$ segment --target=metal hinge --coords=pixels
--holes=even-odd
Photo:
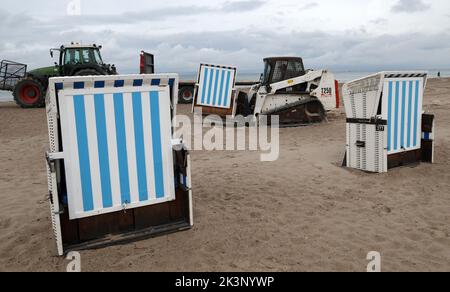
[[[53,212],[54,215],[60,215],[64,214],[64,211],[61,211],[57,212]]]
[[[58,160],[63,160],[64,158],[64,154],[63,152],[53,153],[46,152],[46,160],[51,172],[53,173],[57,170],[55,168],[55,164],[54,162]]]

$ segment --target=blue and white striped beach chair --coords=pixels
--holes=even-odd
[[[130,75],[124,76],[73,77],[69,78],[51,78],[47,103],[51,151],[48,156],[49,162],[49,188],[52,195],[52,214],[59,255],[70,245],[88,244],[91,240],[99,240],[111,233],[119,233],[123,230],[136,232],[129,237],[139,237],[145,234],[149,235],[157,227],[164,232],[186,228],[192,225],[191,209],[190,172],[188,165],[189,155],[185,152],[174,155],[172,132],[172,118],[175,111],[178,83],[178,75]]]
[[[426,153],[432,151],[432,145],[425,150],[423,146],[427,140],[433,141],[429,136],[422,133],[433,133],[434,117],[423,119],[423,99],[427,78],[427,72],[382,72],[361,79],[349,82],[343,86],[344,101],[347,117],[347,166],[371,172],[385,172],[390,168],[420,161]],[[429,163],[433,160],[431,153],[430,155]]]
[[[201,108],[204,114],[217,114],[225,116],[228,115],[234,115],[235,105],[235,97],[234,99],[237,69],[233,67],[227,66],[205,64],[201,64],[198,75],[197,86],[194,103],[194,108]]]

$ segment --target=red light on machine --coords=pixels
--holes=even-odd
[[[336,98],[336,108],[339,108],[340,106],[340,99],[339,84],[338,80],[335,80],[335,84]]]

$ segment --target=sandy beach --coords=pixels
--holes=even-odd
[[[330,117],[329,122],[314,126],[280,129],[281,151],[280,160],[273,162],[260,162],[258,152],[192,152],[195,227],[188,231],[123,245],[81,252],[83,271],[351,271],[365,272],[368,262],[365,257],[369,251],[379,251],[382,256],[382,271],[450,271],[450,79],[430,79],[425,96],[425,110],[435,114],[437,120],[436,165],[423,164],[395,169],[386,174],[369,174],[340,167],[345,149],[345,116],[343,111]],[[0,271],[65,271],[68,261],[57,256],[51,227],[44,153],[48,147],[45,109],[22,110],[10,102],[2,102],[0,109]],[[180,106],[179,112],[189,113],[190,106]]]

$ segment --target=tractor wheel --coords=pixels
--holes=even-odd
[[[23,79],[17,83],[14,89],[13,94],[14,99],[17,104],[23,108],[40,108],[45,106],[45,100],[46,88],[40,81],[36,79],[31,77],[26,77],[28,78]]]
[[[93,69],[83,69],[79,71],[74,74],[74,76],[93,76],[104,75],[102,74],[97,71]]]
[[[194,88],[192,87],[184,86],[186,87],[182,87],[179,91],[179,102],[182,104],[189,104],[193,102],[194,94]]]

